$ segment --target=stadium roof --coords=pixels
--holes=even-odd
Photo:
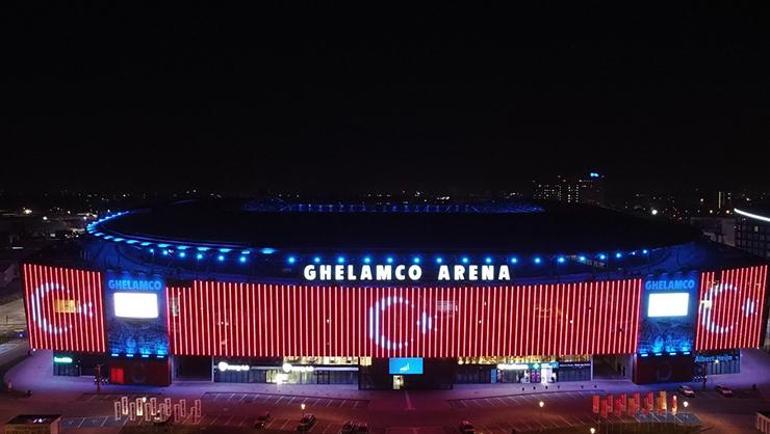
[[[102,232],[138,240],[165,241],[173,243],[203,243],[284,249],[372,249],[391,250],[414,249],[432,250],[507,251],[542,253],[561,253],[642,249],[681,244],[701,239],[699,231],[691,227],[660,220],[636,217],[597,207],[553,204],[438,205],[290,204],[257,204],[245,201],[217,199],[179,202],[131,212],[100,223],[98,227]]]

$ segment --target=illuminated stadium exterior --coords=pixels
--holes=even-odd
[[[113,214],[90,224],[80,259],[63,264],[50,260],[33,261],[23,267],[30,344],[33,348],[54,350],[54,372],[60,375],[89,374],[97,363],[105,365],[112,383],[165,385],[182,378],[204,378],[220,382],[357,383],[361,388],[450,387],[455,383],[546,382],[589,380],[605,366],[640,383],[689,380],[704,374],[739,371],[739,349],[759,347],[765,316],[766,264],[732,249],[705,242],[694,229],[589,207],[519,204],[438,205],[294,204],[214,200],[185,202]]]

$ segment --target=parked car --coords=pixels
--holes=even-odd
[[[351,420],[349,420],[345,422],[340,430],[340,434],[353,434],[355,431],[356,427],[355,423]]]
[[[460,422],[459,429],[460,433],[465,434],[474,434],[475,430],[473,426],[469,421],[465,420],[464,420]]]
[[[266,411],[258,416],[255,422],[254,426],[255,427],[253,428],[260,429],[264,428],[271,417],[270,411]]]
[[[153,417],[153,424],[157,426],[160,426],[171,425],[172,420],[170,415],[166,415],[158,413],[158,414]]]
[[[688,397],[690,398],[695,397],[696,393],[695,392],[690,386],[684,385],[680,385],[677,390],[682,396]]]
[[[309,413],[305,413],[301,419],[297,427],[297,431],[307,431],[316,423],[316,419],[314,415]]]
[[[726,397],[732,397],[733,395],[733,391],[731,388],[721,385],[716,385],[715,390],[723,396]]]

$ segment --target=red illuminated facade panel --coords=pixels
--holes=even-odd
[[[758,347],[760,343],[762,317],[767,279],[767,266],[749,267],[702,273],[699,295],[700,304],[698,314],[695,349],[699,351]]]
[[[195,281],[192,287],[169,287],[168,315],[172,354],[263,357],[298,356],[444,357],[605,354],[631,353],[636,352],[641,279],[519,286],[407,287],[356,287],[256,284]]]
[[[25,264],[23,268],[24,289],[26,302],[26,315],[31,349],[47,349],[63,351],[90,352],[105,352],[105,339],[102,294],[102,273],[39,265]]]

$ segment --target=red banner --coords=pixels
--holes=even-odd
[[[767,278],[767,265],[702,273],[699,295],[700,304],[698,313],[695,349],[700,351],[758,347],[760,342],[762,314],[764,304]]]
[[[47,266],[25,264],[22,270],[26,303],[26,315],[31,349],[47,349],[63,351],[94,352],[105,352],[105,339],[102,294],[102,273]]]
[[[358,287],[252,284],[196,281],[192,288],[169,288],[169,313],[172,354],[264,357],[299,356],[446,357],[602,354],[634,353],[636,346],[641,279],[631,280],[519,286],[411,287]]]

